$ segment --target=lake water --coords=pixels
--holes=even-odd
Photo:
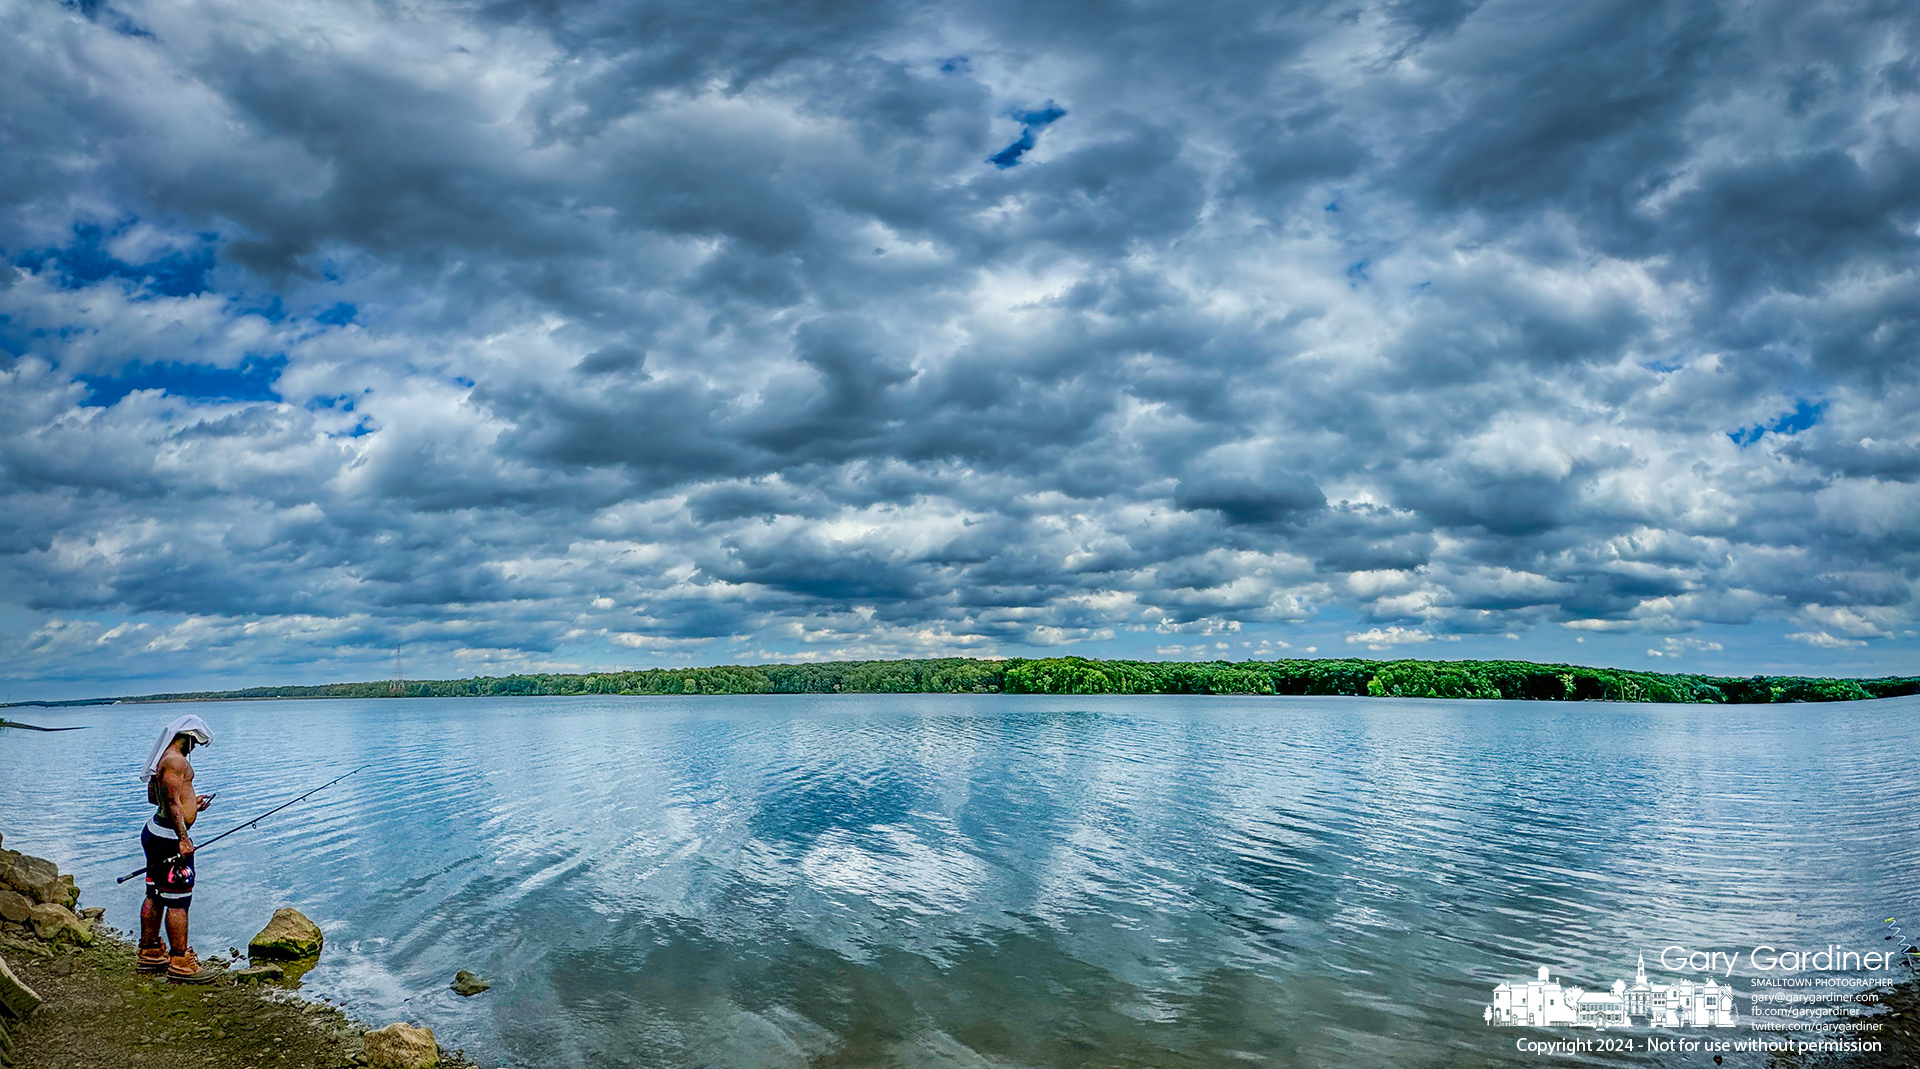
[[[1883,920],[1920,921],[1919,699],[1823,706],[1689,707],[1310,698],[1054,697],[876,695],[263,702],[9,711],[17,720],[91,727],[59,735],[0,730],[0,825],[7,846],[57,858],[117,927],[134,925],[140,884],[111,881],[138,864],[136,831],[148,810],[135,772],[157,730],[182,710],[207,718],[218,744],[195,755],[200,789],[221,795],[202,821],[202,839],[360,763],[373,767],[202,855],[193,930],[203,956],[242,946],[276,906],[295,905],[326,929],[327,952],[304,986],[374,1023],[408,1018],[491,1065],[538,1067],[1543,1065],[1513,1041],[1578,1033],[1489,1028],[1480,1017],[1494,984],[1547,967],[1590,988],[1629,978],[1642,951],[1659,981],[1688,975],[1656,966],[1663,947],[1745,952],[1757,944],[1885,950]],[[460,967],[489,977],[493,990],[465,1000],[446,989]],[[1656,1056],[1596,1055],[1552,1064],[1667,1064]],[[1755,967],[1743,959],[1731,977],[1744,998]]]

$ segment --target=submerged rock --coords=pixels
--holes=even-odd
[[[232,971],[229,975],[235,984],[241,985],[282,980],[285,974],[281,966],[269,964],[262,964]]]
[[[450,986],[452,990],[457,994],[463,997],[469,997],[488,990],[491,986],[489,981],[466,970],[458,970]]]
[[[256,959],[293,960],[318,956],[322,950],[324,938],[320,928],[299,911],[290,907],[276,910],[268,925],[249,942],[248,957]]]
[[[301,986],[302,977],[318,965],[319,960],[317,956],[278,962],[283,971],[282,984],[296,989]]]
[[[369,1069],[432,1069],[439,1064],[438,1048],[431,1029],[396,1022],[369,1032],[363,1038],[363,1050]]]

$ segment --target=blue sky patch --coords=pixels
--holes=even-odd
[[[1729,438],[1738,445],[1743,447],[1755,443],[1768,433],[1790,436],[1810,428],[1819,422],[1823,413],[1824,403],[1811,403],[1800,399],[1792,412],[1783,414],[1764,424],[1758,424],[1728,432]]]
[[[1045,107],[1032,111],[1012,113],[1012,117],[1030,129],[1038,130],[1065,116],[1067,111],[1050,102]]]
[[[95,224],[76,224],[73,228],[74,240],[64,248],[45,248],[27,251],[13,262],[36,272],[55,271],[64,287],[74,289],[115,277],[140,284],[153,293],[178,298],[206,292],[211,288],[207,277],[215,264],[212,235],[200,234],[201,244],[193,248],[174,250],[154,261],[135,264],[118,259],[106,251],[105,244],[138,221],[131,219],[110,231]]]
[[[99,17],[103,12],[112,17],[109,24],[114,31],[126,36],[153,38],[155,34],[134,22],[124,13],[114,9],[102,0],[60,0],[60,5],[68,10],[77,12],[90,21],[99,22]]]
[[[353,322],[357,311],[357,306],[350,303],[342,302],[336,304],[315,316],[316,321],[323,324],[335,326],[343,326]]]
[[[1050,102],[1039,110],[1010,112],[1010,117],[1022,123],[1021,135],[1006,148],[987,158],[987,162],[1002,170],[1016,166],[1023,155],[1035,146],[1038,131],[1067,115],[1066,110]]]
[[[989,157],[986,161],[1001,169],[1007,169],[1016,165],[1024,154],[1036,145],[1032,130],[1023,130],[1018,139],[1001,151]]]
[[[80,375],[75,378],[89,388],[89,397],[83,404],[90,407],[109,407],[136,390],[161,389],[171,396],[194,399],[241,401],[281,401],[273,385],[288,361],[284,354],[270,357],[248,356],[237,369],[211,365],[170,362],[154,363],[135,362],[118,374],[110,376]]]

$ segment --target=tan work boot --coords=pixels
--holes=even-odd
[[[139,948],[136,961],[136,971],[144,973],[153,973],[165,971],[169,965],[169,956],[163,944],[156,943],[151,945],[144,945]]]
[[[189,948],[183,953],[172,956],[167,967],[167,980],[172,983],[195,984],[210,983],[218,978],[222,970],[202,966],[193,950]]]

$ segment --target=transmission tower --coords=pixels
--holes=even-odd
[[[404,696],[406,692],[405,681],[402,662],[402,645],[396,645],[394,660],[393,675],[389,687],[389,694],[393,696]]]

